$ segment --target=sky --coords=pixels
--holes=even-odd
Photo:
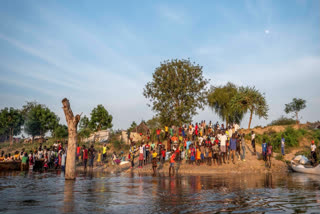
[[[316,0],[272,0],[186,1],[82,1],[78,0],[62,1],[39,1],[1,0],[0,5],[0,108],[9,107],[21,108],[27,101],[36,101],[47,106],[59,116],[61,123],[66,124],[61,101],[65,97],[69,98],[73,112],[89,116],[92,109],[101,103],[113,117],[114,129],[127,129],[132,121],[150,120],[155,113],[147,105],[148,101],[143,95],[143,89],[147,82],[152,80],[152,74],[161,62],[170,59],[189,59],[203,67],[203,75],[210,80],[209,85],[216,86],[222,85],[230,81],[240,86],[254,86],[265,95],[270,108],[268,120],[253,117],[252,126],[265,125],[285,114],[284,110],[285,104],[291,102],[294,97],[302,98],[307,101],[307,108],[301,111],[301,122],[320,120],[320,83],[320,1]],[[209,107],[193,117],[194,122],[221,120]],[[248,114],[241,123],[241,127],[248,127]]]

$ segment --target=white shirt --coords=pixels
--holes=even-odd
[[[139,149],[140,154],[141,154],[145,153],[143,152],[144,150],[144,146],[140,146]]]
[[[237,124],[234,125],[235,132],[241,127]]]
[[[316,149],[316,146],[317,145],[313,144],[311,146],[311,150],[313,153]]]
[[[230,129],[228,130],[229,134],[230,139],[232,136],[232,129]]]
[[[251,137],[252,140],[256,139],[255,138],[255,134],[252,134]]]
[[[284,147],[285,145],[285,141],[283,137],[281,140],[281,146]]]
[[[224,133],[224,135],[221,135],[219,139],[220,141],[220,145],[222,146],[226,146],[227,137]]]

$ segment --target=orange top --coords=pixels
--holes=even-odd
[[[175,163],[174,158],[175,160],[175,154],[172,154],[171,158],[170,159],[170,163]]]

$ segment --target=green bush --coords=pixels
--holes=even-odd
[[[296,123],[296,121],[295,120],[291,118],[287,118],[283,116],[282,115],[279,119],[275,120],[274,120],[267,126],[280,125],[292,125]]]

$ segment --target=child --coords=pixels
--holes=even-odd
[[[97,166],[101,166],[101,157],[102,155],[100,149],[98,152],[97,162]]]
[[[166,150],[164,147],[161,152],[162,158],[162,163],[166,162],[165,161],[166,154]]]
[[[201,152],[198,146],[197,145],[196,154],[196,163],[199,167],[200,164],[201,158]]]
[[[194,145],[189,146],[191,147],[190,150],[190,162],[193,166],[193,164],[195,161],[195,155],[196,151],[194,147],[192,146]]]
[[[265,161],[265,165],[266,165],[267,159],[267,144],[263,138],[262,148],[262,152],[263,160]]]
[[[170,177],[171,174],[171,169],[172,171],[174,176],[174,166],[176,155],[177,154],[173,153],[170,159],[169,175]]]
[[[156,174],[157,162],[157,155],[158,155],[155,150],[152,150],[152,167],[154,175]],[[162,152],[164,151],[163,149]]]

